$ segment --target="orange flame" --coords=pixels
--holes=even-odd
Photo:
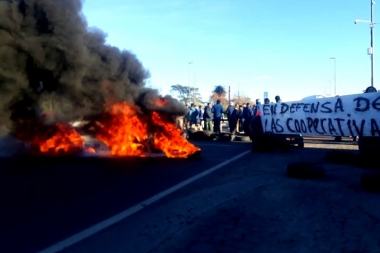
[[[155,104],[158,106],[162,107],[166,105],[168,103],[164,100],[166,99],[161,98],[158,98],[155,100]]]
[[[99,140],[103,141],[110,149],[112,155],[123,156],[146,156],[147,150],[146,145],[143,144],[148,140],[147,123],[142,120],[141,116],[138,118],[137,112],[131,108],[125,102],[123,103],[114,104],[109,111],[110,118],[101,122],[101,127],[99,132],[96,136]]]
[[[105,143],[110,149],[112,155],[123,156],[147,156],[150,148],[160,149],[166,156],[172,158],[185,158],[194,153],[200,149],[191,144],[181,135],[181,131],[176,127],[174,123],[166,122],[159,113],[153,112],[151,116],[151,123],[150,130],[152,131],[154,142],[150,143],[151,138],[149,138],[148,125],[149,117],[140,115],[125,102],[111,106],[109,113],[111,117],[105,120],[101,121],[101,128],[96,137]]]
[[[169,121],[165,115],[161,115],[157,112],[154,112],[149,116],[140,115],[136,110],[132,108],[125,102],[112,105],[109,109],[105,117],[98,121],[95,132],[96,137],[109,147],[111,154],[115,156],[135,156],[146,157],[149,153],[150,149],[156,149],[161,150],[168,158],[185,158],[193,154],[200,149],[191,144],[181,135],[181,131],[177,128],[175,124]],[[85,148],[85,140],[71,125],[58,123],[55,128],[47,127],[46,131],[39,129],[33,138],[28,140],[32,145],[39,147],[40,152],[45,153],[76,153],[80,151],[95,153],[95,149],[91,148]]]
[[[45,139],[41,136],[36,136],[32,142],[33,145],[39,146],[40,152],[45,153],[49,152],[58,153],[62,153],[62,152],[66,153],[77,152],[84,149],[85,142],[83,137],[77,132],[75,130],[72,126],[65,124],[60,123],[56,125],[55,134],[49,138]]]
[[[194,153],[200,149],[196,147],[192,144],[187,141],[181,134],[181,130],[176,127],[174,123],[165,122],[162,118],[157,112],[153,112],[152,116],[153,122],[156,126],[160,126],[160,131],[154,132],[154,142],[155,148],[159,149],[163,151],[167,157],[174,158],[178,157],[179,158],[185,158]]]

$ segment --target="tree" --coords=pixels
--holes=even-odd
[[[210,98],[210,102],[215,102],[219,99],[224,108],[226,108],[228,106],[228,102],[226,96],[227,93],[224,87],[220,85],[217,85],[212,92],[212,94]]]
[[[220,98],[218,99],[223,98],[225,97],[227,93],[226,89],[222,86],[221,85],[217,85],[212,92],[214,93],[212,94],[215,94]]]
[[[186,104],[187,104],[191,103],[189,102],[198,103],[202,101],[199,91],[199,89],[194,87],[179,85],[181,84],[171,85],[171,93],[176,93],[179,100],[180,101]]]

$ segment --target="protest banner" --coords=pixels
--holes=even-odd
[[[262,105],[261,119],[264,132],[271,132],[277,134],[292,134],[315,135],[340,136],[380,136],[380,93],[369,93],[341,96],[326,98],[267,104]]]

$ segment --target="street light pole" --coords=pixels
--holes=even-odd
[[[334,60],[334,95],[336,95],[336,58],[334,57],[330,57],[330,59]]]
[[[370,21],[357,19],[354,23],[357,24],[358,22],[362,22],[369,23],[371,31],[370,30],[371,39],[370,48],[368,48],[368,55],[370,55],[371,63],[371,87],[375,86],[374,85],[374,25],[377,23],[374,23],[374,12],[373,8],[375,3],[374,0],[370,0],[371,4],[370,6],[371,14],[371,19]]]

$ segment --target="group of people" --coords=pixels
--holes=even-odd
[[[224,113],[227,117],[229,129],[231,134],[242,133],[250,135],[252,118],[261,115],[261,104],[260,99],[256,99],[256,104],[247,103],[239,104],[230,103],[230,104],[225,111],[219,99],[215,104],[208,103],[203,109],[201,105],[197,106],[193,103],[190,106],[186,105],[187,113],[183,117],[178,119],[177,121],[178,129],[185,130],[192,128],[194,129],[212,131],[216,134],[220,134],[221,130],[221,124]],[[280,96],[275,96],[276,103],[281,102]],[[270,99],[266,98],[264,104],[270,103]]]
[[[227,108],[225,113],[227,116],[230,132],[231,134],[240,133],[245,133],[249,135],[251,131],[251,124],[253,117],[261,115],[261,103],[260,99],[256,99],[256,103],[251,105],[251,103],[235,104],[235,105],[231,102]],[[280,96],[275,96],[276,103],[281,102]],[[269,104],[270,102],[269,98],[264,98],[264,104]]]
[[[223,115],[224,111],[219,99],[215,104],[208,103],[203,109],[201,105],[197,106],[192,102],[190,106],[185,105],[187,109],[187,113],[183,117],[181,121],[181,117],[177,123],[178,127],[183,130],[186,130],[191,128],[200,130],[213,131],[216,133],[220,133],[220,125]]]

